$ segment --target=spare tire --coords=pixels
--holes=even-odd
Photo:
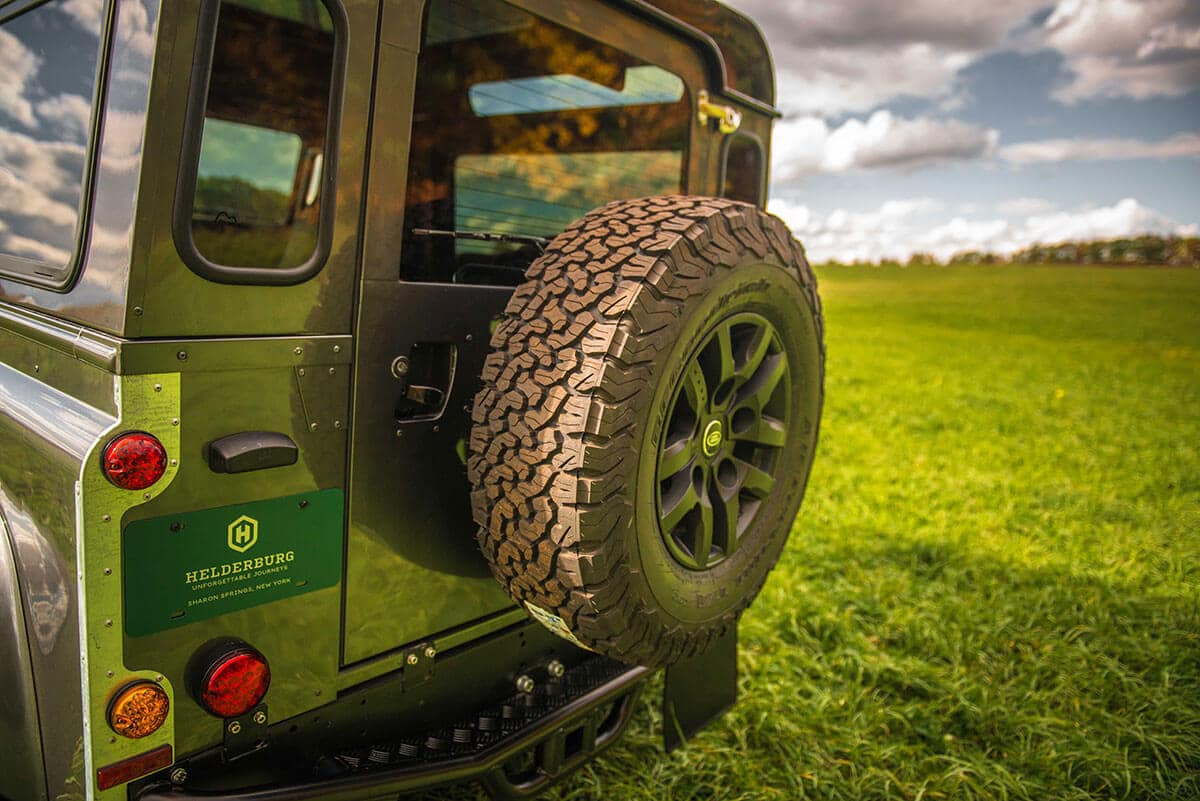
[[[701,652],[725,632],[759,591],[782,549],[800,505],[813,458],[823,397],[823,327],[815,280],[801,248],[781,221],[751,205],[706,197],[668,196],[610,203],[586,215],[553,240],[514,293],[494,334],[473,411],[468,467],[479,544],[500,584],[541,622],[575,643],[626,662],[658,667]]]

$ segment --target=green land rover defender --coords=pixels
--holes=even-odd
[[[0,744],[1,801],[382,798],[453,782],[480,780],[496,798],[533,796],[620,738],[650,673],[663,668],[664,740],[674,748],[735,702],[737,621],[777,560],[799,507],[814,453],[823,395],[822,321],[815,283],[800,246],[764,207],[774,96],[771,59],[755,25],[713,0],[0,0]]]

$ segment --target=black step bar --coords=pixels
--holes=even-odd
[[[556,697],[540,686],[536,694],[518,694],[492,709],[483,711],[478,721],[459,739],[457,727],[383,747],[349,752],[331,758],[342,772],[338,775],[280,786],[217,791],[198,791],[168,784],[152,785],[136,796],[137,801],[352,801],[416,791],[442,785],[479,779],[496,798],[521,799],[534,795],[617,740],[626,728],[644,680],[652,673],[648,668],[621,666],[611,660],[594,658],[568,671],[561,686],[572,691]],[[378,765],[371,757],[383,753],[388,755]],[[495,725],[483,725],[484,718],[497,721]]]

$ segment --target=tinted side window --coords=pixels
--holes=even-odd
[[[756,139],[742,135],[735,135],[728,141],[725,153],[722,197],[760,205],[762,201],[763,171],[762,149]]]
[[[0,4],[0,112],[0,272],[46,284],[61,285],[69,278],[77,245],[86,181],[104,7],[102,0],[75,0],[67,2]]]
[[[197,254],[217,268],[287,270],[309,264],[317,250],[326,184],[324,176],[335,58],[334,20],[321,0],[222,0],[219,6],[200,145],[189,218],[191,239]]]
[[[683,80],[665,69],[496,0],[431,0],[427,9],[417,77],[401,274],[406,280],[514,285],[540,249],[532,238],[551,238],[590,209],[612,200],[682,191],[690,107]],[[509,241],[467,239],[462,234],[497,235]]]

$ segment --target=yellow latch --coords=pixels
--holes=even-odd
[[[742,117],[741,112],[731,107],[712,102],[706,90],[701,90],[697,96],[698,118],[701,124],[706,124],[710,118],[717,120],[719,131],[723,134],[731,134],[739,129]]]

